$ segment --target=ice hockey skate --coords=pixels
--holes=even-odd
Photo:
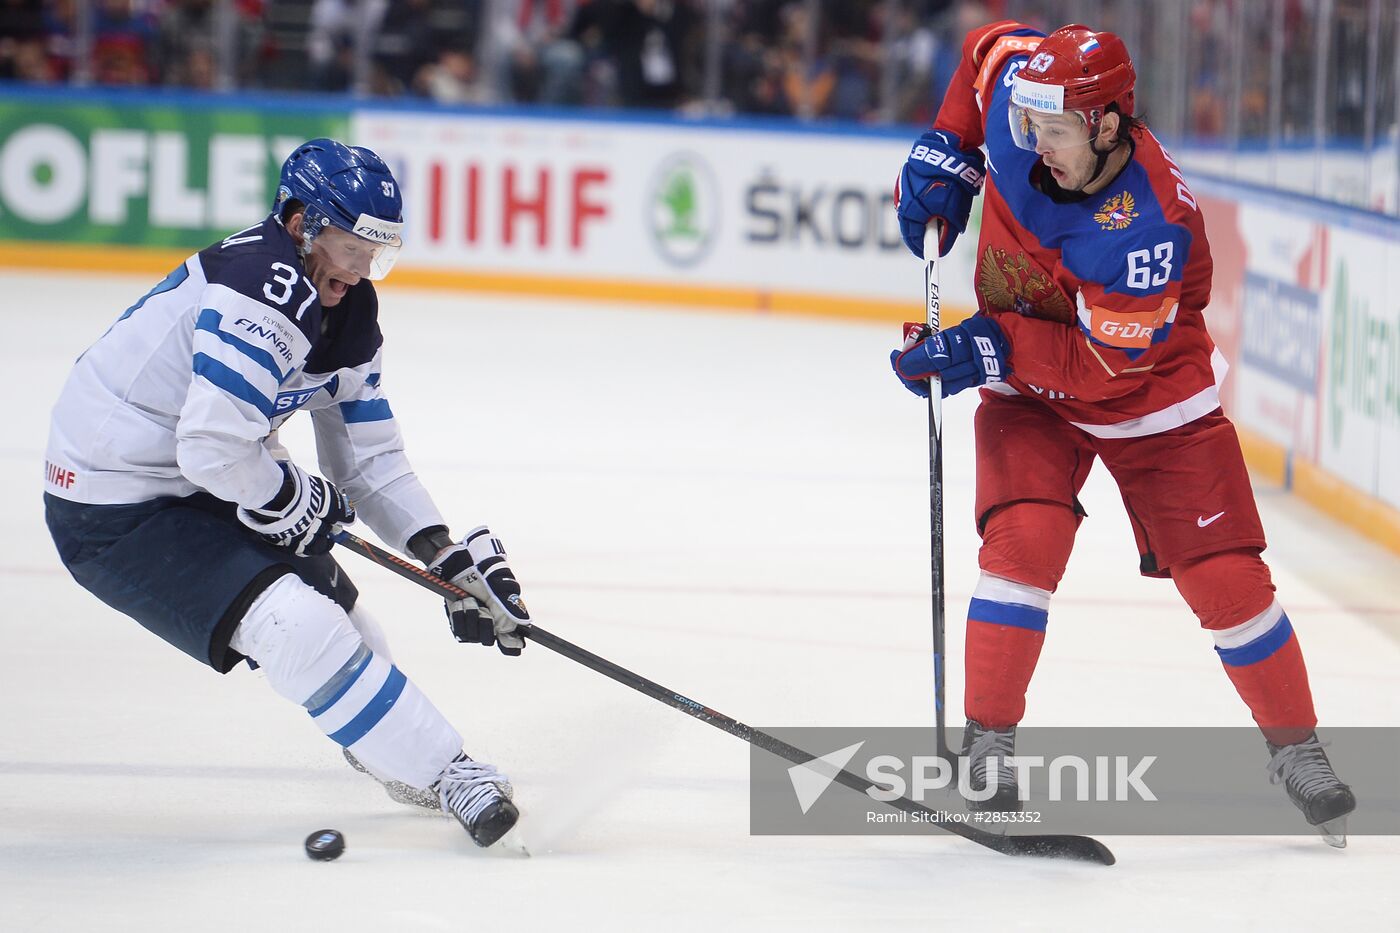
[[[518,821],[519,811],[511,800],[512,789],[507,779],[493,766],[472,760],[463,753],[450,762],[432,788],[439,796],[441,810],[456,817],[479,847],[489,847],[507,833]]]
[[[1007,763],[1007,757],[1014,755],[1015,726],[1002,730],[989,729],[969,718],[965,729],[962,755],[968,768],[967,787],[974,792],[980,792],[987,787],[990,772],[996,788],[991,796],[982,800],[967,799],[969,809],[975,812],[1018,812],[1021,808],[1014,770]]]
[[[1349,787],[1338,778],[1317,736],[1314,732],[1301,742],[1282,746],[1266,743],[1272,756],[1268,765],[1272,783],[1283,783],[1290,799],[1329,845],[1339,848],[1346,847],[1346,817],[1356,806],[1355,798]]]
[[[419,789],[400,781],[382,780],[372,774],[347,748],[343,750],[345,759],[358,772],[371,775],[383,787],[390,798],[400,804],[434,812],[441,812],[442,806],[437,793],[431,789]]]

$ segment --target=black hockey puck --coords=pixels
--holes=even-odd
[[[338,831],[331,829],[324,829],[311,833],[305,841],[305,850],[308,857],[318,861],[328,861],[336,859],[345,851],[345,841],[343,835]]]

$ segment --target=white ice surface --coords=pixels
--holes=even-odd
[[[390,635],[399,662],[467,736],[467,749],[513,777],[533,858],[477,850],[453,823],[404,811],[348,766],[306,718],[245,669],[219,678],[83,592],[61,568],[41,519],[42,454],[49,408],[73,358],[150,284],[144,279],[0,274],[8,429],[0,445],[0,710],[0,930],[118,930],[967,929],[1395,929],[1400,839],[1356,836],[1342,853],[1301,832],[1297,838],[1106,838],[1120,860],[1114,868],[1006,858],[954,838],[750,837],[745,744],[534,646],[518,661],[451,641],[434,597],[348,554],[341,559]],[[885,362],[894,329],[790,318],[634,310],[387,290],[385,384],[421,475],[458,531],[486,521],[506,542],[535,618],[563,636],[751,725],[927,725],[931,720],[925,408],[896,385]],[[1248,725],[1248,716],[1172,584],[1139,578],[1129,529],[1112,482],[1097,469],[1083,498],[1090,514],[1059,596],[1025,722],[1040,725]],[[1305,648],[1323,721],[1349,725],[1400,725],[1400,564],[1282,495],[1261,493],[1276,583]],[[970,399],[946,404],[950,723],[960,723],[960,617],[974,581]],[[349,851],[337,863],[311,863],[301,851],[305,835],[325,826],[345,832]],[[305,423],[288,438],[294,454],[312,459]]]

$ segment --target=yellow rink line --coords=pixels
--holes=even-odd
[[[386,286],[544,297],[558,297],[597,302],[679,306],[897,323],[924,318],[923,304],[913,284],[908,302],[807,292],[624,279],[542,275],[514,272],[448,270],[406,266],[397,268]],[[113,245],[100,247],[57,244],[4,243],[0,245],[0,266],[109,274],[120,273],[164,275],[190,251]],[[972,309],[954,306],[945,310],[948,325],[962,320]],[[911,284],[919,281],[911,274]]]
[[[1400,511],[1376,498],[1365,493],[1309,462],[1291,458],[1284,448],[1247,429],[1237,427],[1247,464],[1255,475],[1282,487],[1318,510],[1394,552],[1400,553]]]

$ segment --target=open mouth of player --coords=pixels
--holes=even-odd
[[[326,289],[327,296],[337,301],[344,297],[350,288],[350,284],[338,278],[333,277],[327,280]]]

